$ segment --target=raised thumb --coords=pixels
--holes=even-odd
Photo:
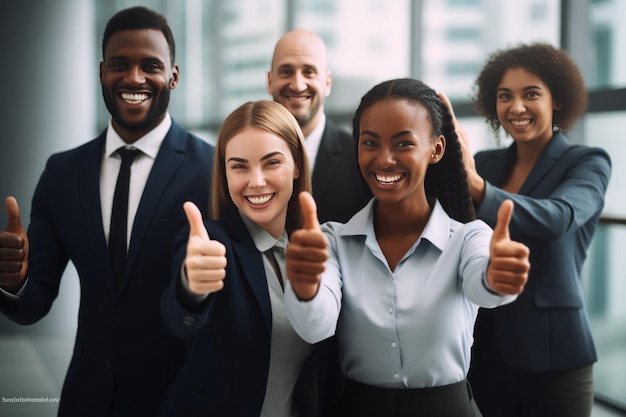
[[[498,211],[497,216],[497,222],[495,226],[493,235],[492,240],[510,240],[509,227],[514,207],[514,204],[512,200],[508,199],[503,201]]]
[[[15,198],[10,196],[5,199],[5,210],[7,215],[8,225],[6,230],[11,233],[22,234],[24,231],[20,218],[20,213],[18,204]]]
[[[193,236],[198,237],[204,240],[210,240],[209,235],[204,225],[201,212],[198,208],[193,202],[188,201],[184,203],[183,207],[190,226],[190,231],[189,236],[192,237]]]
[[[313,197],[309,192],[304,191],[299,194],[299,199],[304,221],[303,228],[309,230],[320,229],[320,224],[317,215],[317,210],[316,203]]]

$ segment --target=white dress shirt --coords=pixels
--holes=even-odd
[[[488,289],[484,280],[489,258],[489,248],[492,231],[484,222],[478,220],[463,224],[450,218],[437,201],[421,236],[406,253],[392,272],[376,239],[373,223],[375,199],[371,201],[346,224],[329,222],[321,226],[330,243],[330,254],[318,293],[311,301],[299,301],[290,284],[285,287],[285,309],[289,319],[300,336],[311,344],[337,333],[341,366],[345,376],[362,383],[385,388],[420,388],[446,385],[465,380],[469,367],[474,324],[479,306],[491,308],[514,301],[517,296],[500,296]]]
[[[326,117],[324,113],[321,113],[319,123],[315,128],[305,139],[305,147],[307,152],[311,174],[313,173],[314,167],[322,137],[325,127],[326,121]]]
[[[117,133],[109,120],[106,136],[106,143],[103,155],[100,177],[100,192],[102,216],[104,231],[107,242],[109,234],[113,199],[117,178],[121,164],[121,158],[116,152],[120,147],[135,148],[141,151],[131,165],[131,176],[129,186],[127,242],[129,244],[132,231],[132,226],[144,188],[153,165],[162,143],[172,124],[171,116],[167,113],[163,121],[157,126],[141,138],[131,145],[126,144]]]

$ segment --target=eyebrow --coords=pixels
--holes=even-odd
[[[413,132],[410,130],[405,130],[396,133],[391,136],[391,140],[397,139],[406,135],[409,135],[414,136]],[[366,130],[362,132],[360,136],[367,135],[371,136],[375,138],[380,139],[380,135],[377,134],[371,131]]]
[[[523,88],[522,91],[532,90],[536,89],[543,90],[544,88],[540,86],[536,85],[531,85]],[[499,91],[511,91],[511,89],[506,87],[500,87],[496,90]]]
[[[263,161],[267,160],[277,155],[283,155],[283,153],[279,151],[275,151],[267,154],[260,158]],[[236,162],[240,162],[244,163],[249,161],[248,160],[244,158],[234,157],[230,157],[227,162],[232,162],[230,161]]]

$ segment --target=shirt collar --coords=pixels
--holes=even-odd
[[[170,114],[166,112],[166,116],[162,122],[134,143],[131,146],[138,149],[144,154],[154,159],[156,159],[157,154],[164,139],[172,124],[172,120]],[[128,146],[114,129],[111,120],[109,120],[108,127],[106,134],[106,139],[105,152],[106,156],[111,156],[114,152],[121,147]]]
[[[288,242],[288,238],[286,230],[280,238],[276,239],[264,229],[245,216],[240,210],[239,214],[242,219],[252,238],[256,248],[261,252],[265,252],[275,246],[279,248],[286,249]]]
[[[435,246],[441,250],[445,247],[449,239],[451,227],[450,223],[452,220],[445,211],[438,200],[436,199],[432,212],[420,238],[428,240]],[[346,223],[341,235],[344,236],[357,235],[366,236],[371,239],[376,239],[373,223],[375,200],[373,197],[366,206]]]

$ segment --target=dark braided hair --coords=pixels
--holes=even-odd
[[[464,223],[475,219],[475,212],[471,197],[466,171],[463,163],[460,143],[449,111],[436,92],[421,81],[408,78],[388,80],[375,86],[363,96],[354,116],[353,121],[353,136],[357,150],[360,133],[360,122],[363,112],[378,102],[385,100],[404,100],[421,106],[427,111],[431,125],[431,139],[442,135],[446,138],[446,144],[444,155],[438,163],[429,165],[425,177],[425,189],[427,196],[437,198],[449,216],[454,219]]]
[[[102,53],[104,58],[106,47],[113,33],[124,30],[150,29],[157,30],[162,32],[169,46],[171,64],[174,65],[176,48],[174,38],[170,27],[166,19],[161,15],[143,6],[137,6],[122,10],[116,13],[108,22],[103,35],[102,44]]]
[[[521,44],[510,49],[500,50],[491,54],[474,84],[474,95],[472,99],[479,114],[483,115],[497,138],[499,132],[500,124],[496,110],[497,89],[506,71],[510,69],[521,68],[539,77],[549,90],[554,100],[561,108],[553,112],[553,126],[567,131],[586,110],[587,106],[587,92],[582,75],[574,61],[564,50],[545,43],[539,43]]]

